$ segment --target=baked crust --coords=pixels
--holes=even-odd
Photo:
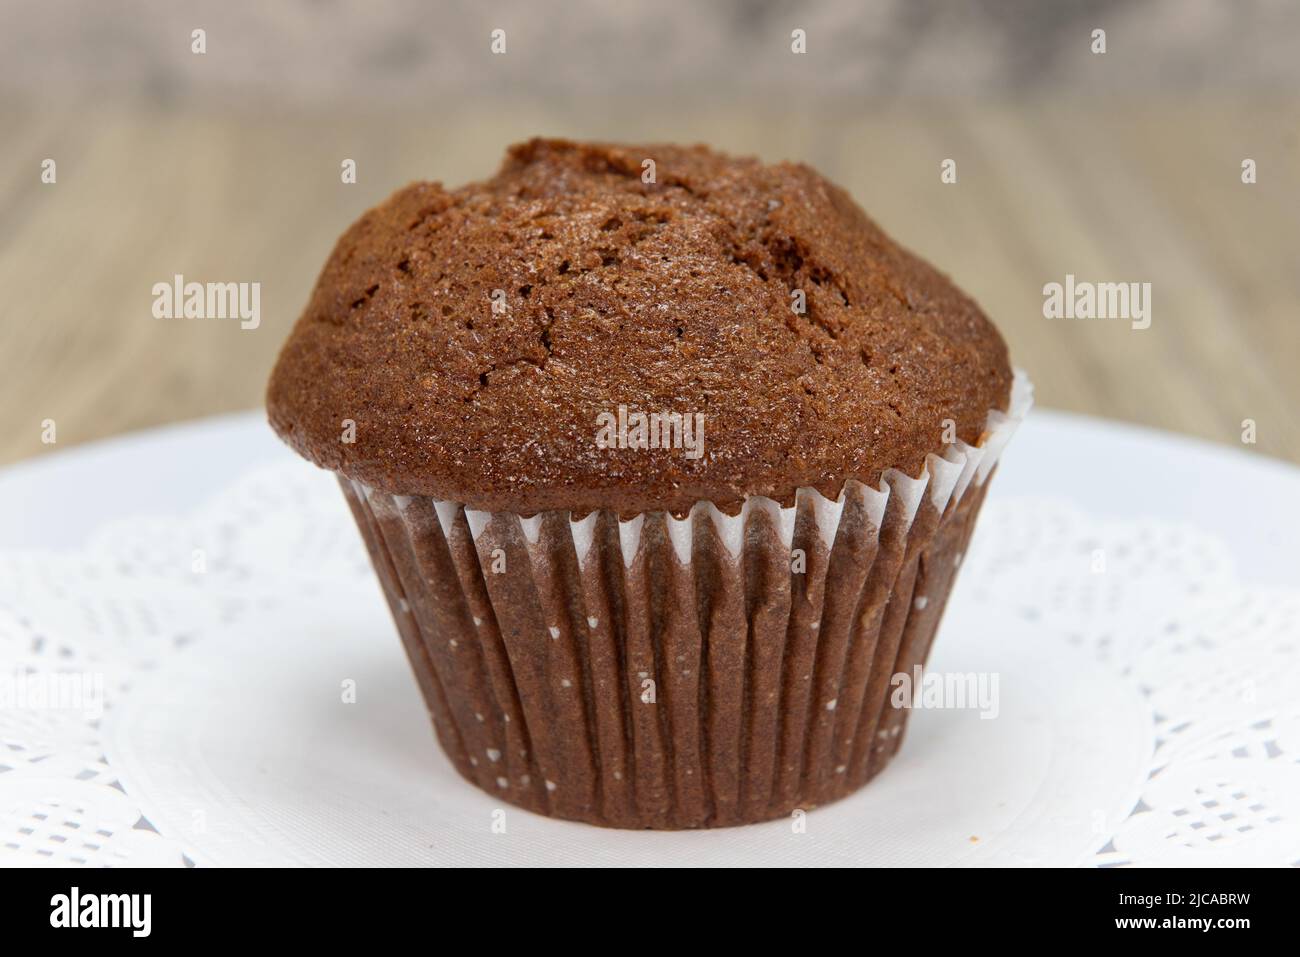
[[[788,504],[805,485],[833,498],[850,477],[873,485],[888,467],[918,475],[927,454],[942,450],[947,419],[965,442],[979,442],[989,410],[1008,405],[1012,373],[1004,341],[976,304],[936,270],[889,239],[846,194],[807,166],[729,157],[702,146],[619,146],[537,139],[512,147],[496,177],[448,192],[438,183],[414,183],[368,212],[341,236],[275,366],[266,400],[272,426],[293,448],[320,466],[388,492],[456,501],[478,509],[530,515],[548,509],[682,512],[701,499],[730,511],[756,493]],[[616,415],[620,406],[631,412],[704,415],[703,455],[693,459],[681,448],[603,448],[597,440],[602,414]],[[655,183],[643,181],[646,159],[654,160]],[[791,308],[798,290],[807,302],[802,315]],[[504,293],[504,309],[493,307],[495,289]]]

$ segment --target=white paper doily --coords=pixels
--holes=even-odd
[[[622,833],[544,819],[495,801],[458,778],[438,748],[344,502],[332,478],[288,459],[250,471],[189,515],[112,522],[77,549],[0,551],[0,677],[100,676],[104,708],[0,707],[0,864],[176,864],[1084,864],[1297,864],[1300,846],[1300,589],[1247,587],[1238,581],[1226,546],[1190,525],[1150,521],[1101,522],[1058,498],[990,495],[934,649],[933,670],[998,674],[999,716],[985,721],[974,710],[917,711],[901,752],[881,776],[851,798],[808,815],[802,831],[785,822],[699,833]],[[343,682],[354,682],[356,703],[344,703]]]

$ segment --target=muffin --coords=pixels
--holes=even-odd
[[[704,147],[601,145],[538,139],[512,147],[495,177],[450,191],[435,183],[413,183],[361,217],[338,241],[269,381],[268,408],[272,428],[307,460],[336,473],[365,541],[444,751],[463,777],[496,798],[545,815],[613,827],[672,829],[737,825],[805,811],[853,792],[881,770],[898,748],[908,711],[891,700],[891,677],[924,662],[1000,450],[1029,403],[1026,382],[1014,375],[1003,340],[976,304],[940,273],[889,239],[846,194],[807,166],[731,157]]]

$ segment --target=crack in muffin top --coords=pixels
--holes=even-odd
[[[947,419],[966,443],[979,442],[990,409],[1007,409],[1012,373],[1004,341],[976,304],[936,270],[889,239],[844,192],[805,165],[734,158],[701,146],[591,144],[538,138],[512,147],[496,177],[449,191],[436,183],[414,182],[362,216],[338,241],[275,366],[268,392],[269,421],[284,440],[317,465],[387,492],[456,501],[477,509],[532,515],[543,510],[683,511],[703,499],[733,513],[747,495],[764,495],[789,505],[801,486],[835,498],[848,478],[874,485],[885,468],[918,475],[928,453],[943,451]],[[692,458],[684,448],[601,447],[601,427],[623,408],[626,419],[639,412],[703,415],[703,454]]]

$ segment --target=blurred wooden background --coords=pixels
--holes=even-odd
[[[1093,90],[1079,73],[1095,68],[1086,49],[1090,10],[1054,21],[1047,41],[1072,51],[1035,69],[1021,57],[1013,77],[985,65],[990,50],[975,51],[971,89],[936,90],[923,72],[914,89],[854,93],[855,74],[829,62],[792,81],[783,21],[764,7],[765,42],[778,44],[780,67],[730,81],[715,63],[698,91],[643,76],[611,83],[582,67],[583,48],[548,53],[567,73],[538,79],[540,92],[513,78],[520,95],[474,94],[474,77],[446,76],[452,95],[436,87],[379,96],[395,84],[381,68],[374,87],[345,89],[327,68],[317,82],[334,93],[318,97],[298,72],[271,69],[246,51],[213,90],[183,71],[213,69],[232,34],[210,35],[211,60],[188,56],[189,19],[173,17],[176,32],[131,40],[171,51],[153,74],[103,53],[104,84],[50,32],[75,4],[54,4],[55,24],[0,19],[0,190],[0,463],[44,453],[42,421],[57,421],[58,448],[128,430],[259,405],[271,363],[339,232],[368,207],[408,180],[427,178],[456,184],[494,171],[506,144],[537,133],[602,139],[704,141],[732,151],[809,162],[846,187],[889,232],[948,272],[981,303],[1007,337],[1015,362],[1029,370],[1045,405],[1172,429],[1241,448],[1242,420],[1257,422],[1257,452],[1300,461],[1300,314],[1300,86],[1274,82],[1276,42],[1247,31],[1243,57],[1258,43],[1260,76],[1191,79],[1185,92],[1153,79],[1135,92],[1101,72]],[[261,328],[244,332],[233,322],[154,319],[151,287],[177,273],[196,281],[260,281]],[[1122,321],[1047,320],[1041,287],[1069,273],[1086,280],[1152,283],[1153,321],[1143,332]],[[942,62],[947,82],[960,86],[961,66],[943,60],[929,33],[890,6],[914,37],[898,63]],[[425,54],[398,46],[388,54],[406,73],[425,69]],[[1120,52],[1113,63],[1148,61],[1159,31],[1147,26],[1147,48]],[[810,32],[810,58],[835,23],[816,3],[824,29]],[[1196,60],[1184,33],[1171,43],[1183,68]],[[357,161],[357,184],[340,183],[340,162]],[[940,183],[940,162],[957,161],[957,184]],[[1258,184],[1240,182],[1245,157],[1258,163]],[[56,159],[57,184],[41,184],[41,162]],[[1109,43],[1132,47],[1132,35],[1110,27]],[[422,26],[445,47],[453,41],[429,19]],[[44,58],[10,28],[53,48]],[[485,58],[487,18],[472,27]],[[321,50],[297,51],[321,73]],[[740,54],[759,41],[738,32]],[[670,43],[663,55],[678,62],[685,54]],[[273,97],[277,74],[290,95]]]

